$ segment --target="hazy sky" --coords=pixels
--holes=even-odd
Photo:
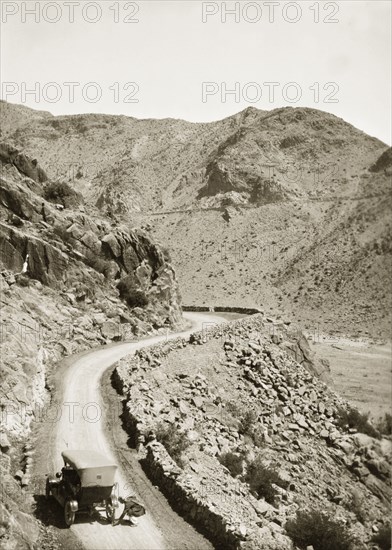
[[[218,120],[250,106],[267,110],[282,106],[307,106],[332,112],[366,132],[391,143],[391,5],[389,1],[362,1],[318,2],[314,1],[286,2],[206,2],[189,0],[101,1],[2,1],[2,98],[56,114],[95,112],[121,114],[142,118],[176,117],[194,121]],[[25,92],[35,89],[35,94]]]

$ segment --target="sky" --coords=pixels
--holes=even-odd
[[[369,134],[391,144],[391,2],[382,0],[363,1],[359,0],[279,2],[275,1],[205,2],[199,0],[89,1],[13,1],[1,0],[1,61],[2,99],[56,114],[96,113],[121,114],[138,118],[180,118],[196,122],[206,122],[225,118],[250,106],[265,110],[286,106],[305,106],[333,113]]]

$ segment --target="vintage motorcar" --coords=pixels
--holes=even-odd
[[[61,453],[64,461],[64,468],[54,476],[48,476],[46,483],[46,498],[53,496],[64,509],[64,518],[66,526],[70,527],[74,522],[76,512],[91,512],[96,507],[103,506],[106,510],[106,515],[109,521],[114,520],[115,510],[119,505],[118,500],[118,485],[115,481],[115,474],[118,467],[99,452],[83,450],[68,450]]]

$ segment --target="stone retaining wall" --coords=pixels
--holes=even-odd
[[[208,502],[203,501],[202,497],[198,497],[194,489],[185,487],[186,480],[178,479],[182,472],[161,443],[154,439],[145,445],[146,457],[142,460],[142,464],[148,476],[153,483],[158,486],[173,508],[176,511],[199,529],[201,533],[214,543],[215,547],[230,550],[239,550],[242,538],[241,533],[237,533],[230,528],[223,517],[209,507]],[[142,426],[140,420],[128,406],[125,398],[123,402],[124,407],[123,418],[124,426],[132,442],[136,445],[140,436],[145,437],[140,430]],[[113,383],[118,392],[123,393],[125,388],[121,377],[115,368],[113,375]]]
[[[147,455],[144,463],[147,474],[154,484],[158,485],[169,501],[172,506],[177,512],[186,517],[189,522],[197,526],[200,531],[214,544],[216,548],[229,549],[227,550],[240,548],[241,534],[231,530],[221,515],[210,508],[208,502],[203,502],[202,498],[195,493],[194,489],[186,488],[183,480],[178,478],[181,471],[170,457],[162,444],[156,441],[153,441],[147,444]]]
[[[241,313],[245,315],[252,315],[260,313],[263,313],[263,311],[259,309],[255,308],[248,308],[232,306],[206,306],[186,305],[182,305],[182,310],[185,311],[210,312],[220,312],[237,313]]]

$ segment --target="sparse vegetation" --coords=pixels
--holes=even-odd
[[[351,550],[355,540],[345,525],[331,518],[327,514],[315,510],[307,511],[297,511],[296,518],[287,522],[286,527],[286,531],[288,535],[299,548],[305,549],[309,546],[313,546],[314,550]]]
[[[88,130],[89,129],[87,125],[81,120],[77,120],[74,127],[80,133],[84,135]]]
[[[51,126],[57,130],[61,128],[61,125],[59,120],[55,119],[48,121]]]
[[[20,274],[16,276],[15,279],[18,285],[22,287],[29,287],[31,281],[29,277],[23,274]]]
[[[49,201],[55,203],[62,204],[66,208],[67,208],[79,205],[82,201],[81,195],[74,190],[70,185],[65,182],[51,182],[45,186],[44,191],[44,198]]]
[[[92,252],[87,254],[86,255],[86,264],[105,276],[105,279],[109,277],[111,270],[111,263],[108,261],[101,258]]]
[[[190,442],[187,438],[185,433],[178,431],[174,425],[166,425],[163,423],[159,423],[155,430],[156,438],[165,448],[171,457],[179,466],[183,466],[182,454],[190,446]]]
[[[233,477],[240,475],[243,471],[243,458],[238,454],[231,452],[227,452],[219,457],[219,462],[228,469]]]
[[[339,409],[338,416],[337,425],[344,429],[347,427],[356,429],[358,432],[363,433],[372,437],[379,438],[380,436],[379,432],[375,428],[369,421],[369,413],[361,413],[357,408],[350,407],[346,409]]]
[[[385,413],[385,415],[379,419],[378,423],[377,424],[377,430],[381,433],[379,434],[388,435],[392,435],[392,415],[389,413]]]
[[[303,136],[299,135],[291,135],[282,139],[280,143],[280,147],[281,149],[285,149],[291,147],[293,147],[302,143],[305,139]]]
[[[143,307],[147,306],[149,302],[148,298],[144,292],[133,285],[135,285],[133,277],[127,276],[118,283],[117,287],[120,293],[121,298],[125,300],[127,304],[130,308]]]
[[[243,415],[240,420],[239,433],[245,435],[247,435],[251,437],[254,431],[256,422],[258,418],[256,412],[252,410],[247,410]]]
[[[278,493],[276,489],[273,485],[276,485],[283,488],[286,484],[280,477],[278,472],[274,468],[266,466],[263,462],[261,457],[258,457],[248,465],[247,472],[245,479],[249,484],[251,490],[257,494],[258,498],[264,497],[267,502],[273,504],[276,496]]]
[[[263,433],[262,433],[258,424],[258,417],[255,411],[249,410],[242,415],[240,420],[240,424],[238,430],[242,435],[249,437],[256,446],[260,447],[263,445],[264,439]]]

